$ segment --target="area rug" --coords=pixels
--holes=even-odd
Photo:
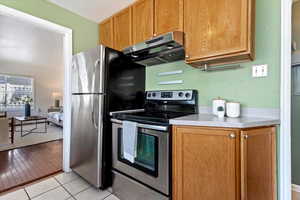
[[[2,151],[16,148],[28,146],[36,144],[44,143],[46,142],[58,140],[63,138],[63,129],[54,125],[50,124],[52,125],[47,125],[47,133],[34,133],[21,137],[20,131],[20,127],[16,127],[15,137],[14,142],[14,144],[8,144],[0,147],[0,151]],[[44,124],[38,124],[38,128],[37,131],[41,131],[40,132],[44,130]],[[33,125],[27,125],[23,127],[25,130],[29,130],[33,128]]]

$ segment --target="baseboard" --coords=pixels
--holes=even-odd
[[[292,191],[295,192],[300,193],[300,185],[292,184]]]

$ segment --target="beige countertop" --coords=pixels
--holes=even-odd
[[[170,120],[170,124],[175,125],[199,126],[217,127],[232,128],[248,128],[266,126],[275,125],[279,125],[281,120],[277,119],[267,118],[253,117],[249,117],[231,118],[225,117],[221,119],[214,115],[210,114],[192,114],[194,115],[190,115],[178,118],[172,119]]]

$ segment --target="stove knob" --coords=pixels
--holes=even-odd
[[[183,97],[184,93],[183,95],[183,92],[179,92],[178,95],[179,97]]]
[[[189,98],[191,96],[190,93],[186,93],[185,96],[187,98]]]
[[[155,97],[156,95],[156,93],[152,93],[152,97]]]
[[[149,94],[146,96],[151,97],[151,93],[147,93]]]

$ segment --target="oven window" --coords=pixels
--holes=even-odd
[[[118,158],[121,162],[125,163],[150,175],[156,177],[158,176],[158,138],[155,136],[144,133],[139,129],[137,141],[137,156],[134,163],[129,162],[128,160],[124,159],[123,155],[122,134],[122,130],[120,127],[118,130]]]

